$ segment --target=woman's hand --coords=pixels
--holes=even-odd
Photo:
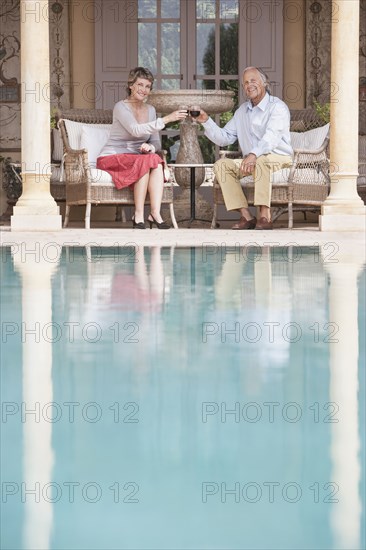
[[[140,147],[141,154],[142,153],[151,153],[155,152],[155,150],[154,146],[153,146],[148,143],[143,143]]]
[[[169,123],[184,120],[188,115],[188,111],[186,110],[177,110],[163,117],[162,119],[165,125]]]

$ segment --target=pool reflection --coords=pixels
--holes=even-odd
[[[39,402],[41,416],[26,415],[21,444],[10,435],[20,421],[16,414],[8,414],[3,432],[9,449],[3,477],[29,489],[39,482],[40,503],[30,494],[23,499],[10,491],[3,507],[8,526],[2,536],[5,548],[285,548],[362,548],[364,544],[364,457],[365,453],[363,339],[365,322],[364,303],[365,270],[356,258],[341,258],[336,262],[327,262],[316,249],[170,249],[165,247],[109,249],[63,249],[59,263],[6,262],[1,265],[12,281],[6,297],[22,295],[21,320],[29,328],[39,323],[41,339],[8,337],[10,358],[3,375],[11,381],[4,395],[6,402],[17,402],[17,386],[22,382],[22,400],[30,410]],[[19,476],[8,477],[15,463],[22,458]],[[13,283],[12,269],[20,274],[19,287]]]

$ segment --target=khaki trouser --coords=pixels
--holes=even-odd
[[[230,159],[224,158],[215,163],[213,169],[222,191],[226,207],[228,211],[248,207],[248,203],[240,183],[240,179],[244,176],[240,172],[240,166],[243,159]],[[292,157],[288,155],[282,155],[271,153],[257,158],[256,165],[254,172],[254,205],[270,207],[272,186],[271,181],[271,174],[283,168],[289,167],[292,163]]]

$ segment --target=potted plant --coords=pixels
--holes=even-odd
[[[325,123],[329,123],[330,121],[330,103],[321,104],[316,100],[314,100],[314,106],[316,111],[318,115]]]

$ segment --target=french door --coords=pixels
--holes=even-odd
[[[242,100],[240,81],[239,77],[246,66],[261,66],[269,75],[276,95],[281,96],[282,84],[283,0],[96,0],[97,16],[95,20],[95,70],[97,89],[96,106],[100,108],[112,108],[115,102],[125,96],[125,88],[129,69],[138,65],[147,66],[156,77],[155,89],[226,89],[233,90],[238,101]],[[223,125],[231,115],[225,112],[216,119]],[[178,131],[171,129],[164,133],[172,140]],[[210,161],[214,151],[206,151],[205,160]]]
[[[238,97],[239,3],[235,0],[138,0],[138,65],[148,67],[156,77],[155,87],[159,89],[217,89],[234,90],[236,102]],[[162,132],[163,147],[167,149],[172,160],[177,149],[173,143],[179,138],[178,125],[172,125]],[[214,145],[204,138],[200,137],[202,151],[206,162],[212,162],[215,157]],[[217,122],[223,124],[231,115],[225,112],[221,117],[217,116]]]
[[[237,83],[238,75],[238,33],[239,5],[237,0],[138,0],[138,65],[149,67],[156,76],[158,89],[194,88],[217,89],[228,87],[230,80]]]

